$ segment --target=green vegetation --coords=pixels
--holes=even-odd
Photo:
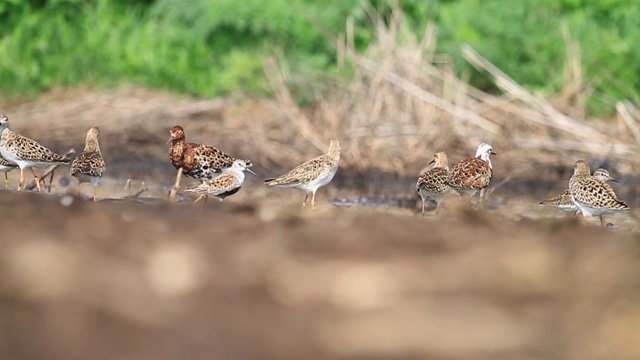
[[[2,0],[0,6],[0,91],[8,96],[33,95],[53,87],[83,84],[105,87],[126,83],[165,89],[205,97],[234,92],[267,93],[269,89],[263,68],[264,59],[271,56],[287,59],[293,78],[304,84],[335,73],[335,39],[344,32],[347,17],[354,18],[356,47],[363,49],[375,38],[368,2],[354,0],[182,0]],[[586,86],[592,87],[600,99],[625,98],[640,102],[640,47],[634,46],[640,37],[640,2],[633,0],[526,0],[507,2],[500,0],[402,0],[401,4],[410,27],[421,34],[428,22],[436,22],[439,30],[438,52],[450,54],[459,72],[472,70],[460,55],[460,44],[468,43],[521,84],[547,94],[558,92],[562,87],[567,50],[561,29],[566,25],[571,36],[580,46]],[[370,6],[386,19],[391,13],[391,0],[373,0]],[[486,89],[492,88],[483,76],[473,72],[472,83]],[[598,101],[589,104],[598,112],[607,111]]]
[[[640,2],[633,0],[613,0],[599,1],[577,0],[526,0],[507,3],[499,0],[463,0],[450,2],[447,6],[442,6],[439,16],[441,51],[452,54],[460,70],[467,66],[461,62],[459,43],[468,43],[514,79],[530,88],[547,94],[559,91],[562,86],[564,66],[567,56],[567,45],[562,33],[563,24],[568,28],[571,38],[579,44],[585,85],[593,90],[595,96],[589,104],[591,110],[600,113],[613,111],[613,99],[630,99],[636,103],[640,103],[640,47],[635,46],[640,35]],[[476,85],[481,82],[481,78],[476,78]]]

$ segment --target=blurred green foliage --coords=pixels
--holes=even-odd
[[[452,55],[459,71],[469,66],[462,60],[459,44],[468,43],[510,76],[527,87],[546,94],[557,92],[562,88],[564,67],[567,56],[567,45],[562,33],[563,24],[567,26],[572,40],[579,44],[585,84],[594,95],[588,103],[590,112],[598,114],[612,112],[615,99],[629,99],[639,104],[640,98],[640,47],[634,46],[640,36],[640,2],[633,0],[524,0],[509,2],[498,0],[461,0],[451,2],[441,7],[438,17],[441,51]],[[480,87],[491,87],[476,73],[471,82]]]
[[[0,0],[0,91],[7,95],[32,95],[53,87],[84,84],[107,87],[125,83],[165,89],[204,97],[230,93],[268,93],[270,89],[262,66],[266,57],[273,56],[286,59],[298,88],[303,92],[322,82],[323,77],[336,76],[335,46],[337,37],[344,32],[347,18],[353,18],[356,47],[363,50],[375,37],[371,8],[387,20],[391,14],[392,0],[150,0]],[[470,71],[472,84],[492,91],[491,83],[463,60],[460,51],[461,43],[468,43],[519,83],[548,95],[561,90],[567,50],[561,29],[566,24],[572,38],[580,44],[586,84],[594,89],[597,100],[590,103],[592,111],[607,112],[606,104],[616,98],[628,98],[638,103],[640,88],[640,47],[635,45],[640,36],[640,2],[636,0],[522,0],[509,2],[502,0],[403,0],[398,2],[402,8],[410,28],[421,34],[428,22],[435,22],[439,30],[438,52],[450,54],[459,72]]]

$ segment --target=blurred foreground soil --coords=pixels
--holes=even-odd
[[[581,224],[576,218],[519,222],[494,215],[491,211],[450,210],[438,218],[402,215],[363,208],[342,208],[323,204],[314,212],[296,205],[211,201],[207,204],[143,204],[124,199],[91,203],[76,197],[0,191],[0,273],[0,359],[154,359],[510,359],[640,359],[640,246],[636,235]]]
[[[528,153],[507,147],[500,149],[486,210],[462,210],[448,198],[439,217],[420,217],[414,179],[431,158],[431,153],[411,154],[417,159],[397,174],[384,173],[372,168],[360,173],[352,169],[355,145],[345,146],[342,163],[335,180],[319,192],[317,211],[299,206],[304,194],[298,191],[266,188],[261,181],[325,150],[296,135],[277,103],[254,99],[187,99],[139,89],[126,89],[110,93],[54,91],[30,103],[12,105],[6,112],[16,130],[59,152],[82,149],[87,128],[101,126],[101,144],[108,170],[99,189],[97,203],[85,201],[91,187],[82,187],[85,199],[63,194],[75,192],[76,180],[68,178],[68,166],[56,171],[52,194],[0,192],[0,359],[94,360],[231,359],[436,359],[459,360],[640,359],[640,246],[634,213],[606,218],[620,228],[607,230],[538,204],[539,200],[564,190],[575,160],[545,167],[521,156]],[[227,201],[192,204],[186,195],[175,205],[164,200],[176,173],[167,158],[168,129],[177,123],[185,126],[191,141],[212,144],[236,156],[252,159],[257,176],[249,176],[242,190]],[[635,209],[640,189],[630,162],[604,165],[622,182],[615,191]],[[452,143],[452,161],[473,151],[466,146]],[[283,130],[293,132],[291,145],[275,141]],[[10,189],[15,189],[19,171],[9,172]],[[379,206],[331,206],[331,201],[345,205],[383,204]],[[193,185],[195,180],[183,179],[183,186]],[[123,189],[127,179],[133,179],[131,188]]]

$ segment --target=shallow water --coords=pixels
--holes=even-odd
[[[409,216],[420,215],[421,202],[419,196],[414,192],[413,185],[395,181],[383,187],[395,194],[383,195],[374,189],[340,188],[334,184],[320,189],[317,194],[316,203],[324,205],[330,204],[341,208],[368,208],[385,212],[391,211]],[[580,215],[575,215],[547,205],[540,205],[539,202],[548,195],[533,196],[501,187],[487,196],[482,206],[483,210],[504,218],[516,221],[550,219],[569,219],[576,218],[595,226],[600,226],[600,218],[588,218],[583,220]],[[145,204],[166,202],[175,177],[169,176],[149,176],[143,179],[132,179],[108,177],[103,178],[98,189],[98,201],[129,200]],[[269,188],[263,185],[260,178],[248,174],[243,190],[224,201],[238,203],[256,203],[277,205],[301,203],[304,198],[304,192],[293,189]],[[640,227],[632,207],[632,211],[605,215],[605,222],[609,229],[623,231],[637,231]],[[75,194],[77,190],[77,181],[69,176],[63,170],[54,176],[50,191],[54,194]],[[478,195],[474,197],[468,205],[463,204],[458,195],[452,192],[445,197],[440,208],[440,216],[467,206],[478,209]],[[177,199],[177,203],[189,203],[198,196],[180,191]],[[80,187],[80,195],[89,199],[93,192],[91,184],[83,183]],[[10,172],[10,191],[18,184],[18,171]],[[183,177],[180,186],[184,188],[197,185],[197,181]],[[427,204],[426,218],[434,218],[435,204]],[[31,180],[31,174],[27,174],[27,181]],[[212,197],[208,201],[218,201]],[[403,187],[408,189],[402,193]],[[536,189],[540,192],[546,189]],[[553,194],[553,189],[547,194]]]

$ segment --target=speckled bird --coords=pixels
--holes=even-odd
[[[186,192],[193,192],[201,195],[193,202],[196,202],[204,198],[205,202],[209,194],[218,197],[221,201],[225,198],[238,192],[243,185],[245,178],[245,170],[255,175],[247,166],[247,160],[235,159],[231,167],[224,168],[220,175],[212,179],[206,181],[195,187],[185,189]]]
[[[40,144],[34,140],[21,135],[9,128],[9,118],[3,114],[0,118],[0,155],[9,161],[16,164],[20,169],[20,179],[18,191],[21,191],[24,185],[24,169],[30,168],[35,179],[38,190],[41,193],[40,178],[35,172],[34,167],[42,167],[54,164],[69,164],[70,158],[55,153]]]
[[[223,169],[231,167],[235,159],[229,155],[214,147],[206,145],[194,143],[190,143],[186,141],[184,129],[180,125],[176,125],[170,130],[169,149],[170,160],[172,164],[178,171],[175,184],[170,193],[169,200],[173,201],[179,189],[180,181],[182,174],[203,182],[210,180],[220,175]],[[250,160],[245,160],[247,168],[253,167]]]
[[[540,202],[540,204],[553,206],[567,212],[575,213],[579,212],[578,207],[574,203],[569,188],[560,194],[547,199]],[[618,181],[610,176],[609,171],[603,168],[598,168],[593,174],[594,178],[603,182],[612,181],[617,183]]]
[[[9,188],[8,187],[8,172],[18,167],[17,164],[10,162],[0,155],[0,172],[3,172],[5,175],[5,189]]]
[[[181,126],[177,125],[170,130],[170,138],[168,142],[170,146],[169,151],[171,163],[177,169],[183,168],[183,175],[199,180],[200,182],[216,178],[224,169],[232,166],[235,158],[214,147],[206,145],[194,143],[190,143],[186,141],[184,129]],[[245,160],[247,168],[253,167],[251,161]]]
[[[312,195],[311,204],[315,209],[315,195],[318,189],[323,186],[328,184],[333,178],[338,169],[340,157],[340,145],[337,139],[332,139],[327,153],[316,157],[306,162],[299,165],[290,171],[280,177],[264,180],[265,184],[269,186],[289,187],[301,189],[305,192],[305,197],[302,205],[306,207],[306,202],[310,193]]]
[[[582,217],[600,217],[601,225],[604,226],[604,222],[603,215],[612,212],[629,210],[629,208],[623,201],[619,200],[613,189],[607,184],[590,175],[589,165],[584,160],[578,160],[575,165],[573,174],[569,182],[569,189],[574,203],[584,216]]]
[[[475,157],[467,158],[458,161],[452,168],[449,174],[448,181],[448,185],[455,190],[461,195],[465,195],[469,197],[473,196],[477,191],[482,190],[489,186],[492,176],[492,163],[490,157],[492,155],[497,155],[493,150],[491,145],[483,143],[478,146]]]
[[[422,201],[422,213],[424,216],[425,210],[425,205],[426,201],[434,201],[436,204],[436,208],[435,213],[438,214],[440,204],[444,195],[452,189],[447,183],[447,181],[449,174],[449,170],[447,157],[444,151],[434,153],[434,159],[429,163],[434,165],[432,168],[427,170],[420,175],[416,184],[416,191],[420,194]]]
[[[84,150],[71,164],[70,175],[76,177],[78,180],[78,194],[79,192],[80,184],[84,182],[90,182],[93,186],[93,200],[96,201],[97,195],[97,187],[106,167],[99,145],[98,138],[101,130],[97,127],[92,127],[87,132]]]

